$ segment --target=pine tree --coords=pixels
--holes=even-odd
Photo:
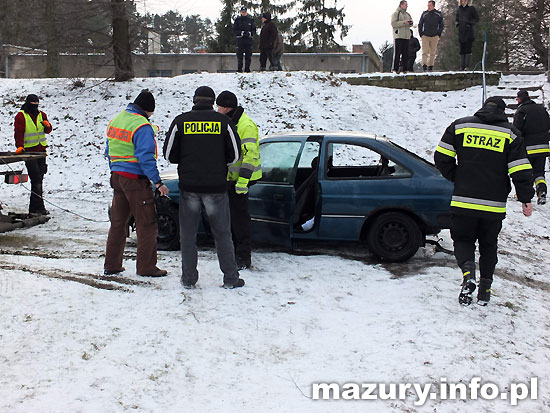
[[[236,14],[236,8],[237,0],[222,0],[224,5],[221,12],[220,18],[216,21],[215,26],[217,37],[209,42],[208,48],[210,52],[235,52],[235,38],[232,30],[234,18]]]
[[[337,0],[298,0],[301,5],[297,18],[297,23],[294,28],[294,34],[291,38],[291,42],[296,46],[300,48],[305,48],[307,51],[318,52],[341,51],[346,49],[335,41],[335,33],[339,30],[341,41],[347,34],[350,26],[344,24],[345,15],[342,8],[337,8]]]

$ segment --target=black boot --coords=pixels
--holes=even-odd
[[[537,202],[538,205],[543,205],[546,203],[547,187],[545,183],[541,182],[536,186]]]
[[[426,72],[428,69],[427,65],[424,65],[422,66],[423,72]]]
[[[460,58],[460,69],[461,71],[465,70],[465,62],[466,58],[464,54],[463,56],[461,53]]]
[[[428,66],[428,72],[432,72],[433,70],[433,66]]]
[[[466,70],[470,69],[472,60],[472,54],[468,54],[466,55],[465,56],[465,70]]]
[[[479,284],[478,292],[477,296],[478,302],[477,300],[478,305],[485,306],[489,303],[490,300],[491,290],[492,279],[481,278]]]
[[[459,296],[459,303],[463,305],[470,305],[472,302],[472,295],[476,288],[475,263],[471,262],[466,262],[462,268],[463,276],[463,280],[461,286],[461,290]]]

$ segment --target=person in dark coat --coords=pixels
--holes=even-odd
[[[455,120],[445,131],[434,155],[435,165],[445,178],[454,183],[454,188],[451,203],[452,220],[451,225],[451,234],[454,244],[454,254],[463,275],[459,299],[460,304],[469,305],[472,301],[472,295],[478,286],[477,298],[480,305],[487,305],[490,299],[494,270],[497,263],[497,241],[506,213],[506,202],[511,188],[510,177],[513,182],[524,215],[529,217],[532,213],[531,199],[534,194],[532,168],[528,160],[521,132],[508,122],[505,112],[506,105],[502,99],[497,97],[489,97],[475,115]],[[475,259],[476,240],[479,244],[479,257],[480,280],[477,287],[475,272],[476,268]]]
[[[464,70],[470,67],[472,59],[472,47],[474,39],[474,25],[479,22],[479,16],[476,9],[472,5],[472,0],[459,0],[459,6],[456,15],[456,25],[458,29],[458,38],[460,46],[460,69]]]
[[[544,106],[533,101],[526,90],[520,90],[517,94],[517,101],[519,105],[515,114],[513,122],[514,126],[521,131],[525,144],[528,158],[532,166],[537,197],[537,202],[540,206],[546,203],[547,185],[545,179],[545,169],[546,157],[550,155],[549,140],[550,118]]]
[[[250,72],[250,68],[252,52],[252,39],[256,32],[256,27],[253,18],[247,14],[247,9],[244,5],[240,10],[240,16],[237,17],[233,25],[233,32],[236,38],[237,48],[237,61],[238,65],[237,72],[243,72],[243,54],[245,58],[244,72]]]
[[[260,52],[260,70],[265,70],[267,61],[269,58],[270,67],[275,66],[273,60],[273,49],[276,43],[278,30],[275,24],[271,19],[271,15],[268,11],[262,14],[262,26],[260,34],[260,40],[259,44]]]
[[[414,71],[413,67],[416,60],[417,54],[421,47],[418,38],[414,37],[413,31],[411,29],[411,37],[409,40],[408,53],[409,55],[407,67],[407,71],[412,72]]]

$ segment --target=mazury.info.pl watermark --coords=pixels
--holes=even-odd
[[[506,391],[501,391],[497,384],[489,382],[482,383],[481,377],[474,377],[468,382],[449,383],[444,376],[439,383],[420,384],[416,383],[346,383],[342,384],[325,382],[312,383],[312,400],[404,400],[416,396],[415,405],[420,406],[424,405],[428,399],[435,400],[493,400],[497,399],[506,400],[513,406],[517,405],[519,401],[529,398],[533,400],[538,400],[538,378],[533,376],[528,383],[511,383]]]

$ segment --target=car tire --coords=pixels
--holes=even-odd
[[[387,212],[378,216],[370,226],[367,235],[367,244],[371,252],[383,260],[391,262],[402,262],[407,260],[415,254],[420,246],[422,241],[422,233],[419,227],[413,218],[403,213],[397,212]]]
[[[157,247],[160,250],[178,250],[180,247],[180,242],[179,219],[178,209],[174,203],[169,199],[165,197],[160,197],[156,199],[157,222],[158,226]]]

